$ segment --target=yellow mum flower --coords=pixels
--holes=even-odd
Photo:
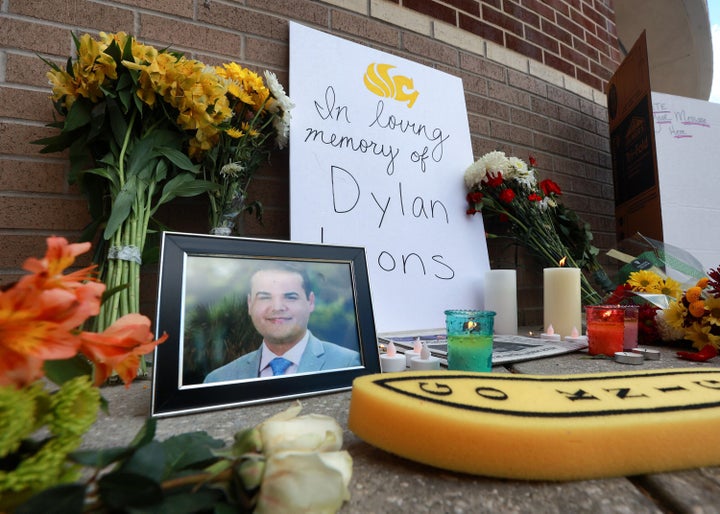
[[[693,317],[697,318],[702,318],[705,313],[705,303],[702,299],[689,303],[688,310]]]
[[[696,286],[700,288],[701,289],[705,289],[707,286],[709,282],[709,278],[707,277],[703,277],[697,281]]]
[[[692,303],[697,301],[701,299],[702,290],[699,286],[695,286],[688,288],[684,296],[688,302],[692,304]]]
[[[645,270],[630,273],[627,282],[636,292],[643,292],[658,293],[657,289],[662,279],[659,275],[654,272]]]

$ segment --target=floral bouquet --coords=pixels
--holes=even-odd
[[[276,145],[280,150],[287,145],[291,110],[293,105],[275,75],[268,71],[264,72],[267,87],[259,75],[234,63],[229,63],[214,69],[227,86],[226,95],[232,115],[223,121],[222,128],[213,138],[214,146],[203,155],[203,172],[206,179],[220,187],[209,193],[210,205],[210,225],[212,233],[223,235],[237,233],[236,224],[237,218],[243,211],[254,212],[260,221],[262,214],[262,205],[258,202],[248,202],[246,197],[251,178],[260,166],[269,160],[272,148]]]
[[[204,432],[183,433],[158,442],[155,438],[156,420],[149,418],[129,446],[95,450],[77,450],[83,437],[97,419],[99,408],[103,403],[98,386],[115,370],[129,388],[138,371],[139,358],[167,339],[167,334],[154,341],[148,318],[135,313],[122,317],[102,333],[84,331],[80,326],[98,312],[105,286],[96,279],[93,266],[65,274],[77,256],[89,250],[90,243],[69,244],[64,238],[50,237],[44,259],[28,258],[22,267],[31,273],[0,293],[0,512],[16,513],[59,512],[63,514],[153,512],[228,512],[253,513],[336,512],[350,496],[348,486],[352,473],[352,458],[342,447],[342,429],[333,418],[319,415],[299,415],[299,404],[271,418],[256,427],[238,432],[230,449]]]
[[[612,290],[612,285],[597,260],[598,249],[592,245],[593,236],[588,224],[584,223],[575,212],[563,205],[560,200],[562,192],[558,184],[549,179],[538,180],[534,169],[535,160],[530,157],[530,167],[519,158],[506,156],[504,152],[494,151],[484,155],[467,168],[464,178],[469,206],[467,212],[470,216],[479,212],[489,216],[496,216],[500,221],[509,223],[512,237],[525,246],[545,263],[552,266],[562,264],[586,270],[604,290]],[[583,301],[586,305],[599,303],[602,295],[596,291],[586,277],[581,274]]]
[[[75,39],[78,54],[63,69],[48,61],[54,108],[65,119],[50,125],[60,129],[59,134],[36,142],[45,146],[41,151],[45,153],[69,149],[71,169],[70,181],[79,183],[86,195],[93,220],[84,239],[91,239],[97,230],[102,233],[95,261],[101,263],[100,276],[112,294],[96,319],[100,331],[124,314],[139,312],[139,271],[151,220],[159,207],[178,196],[193,196],[214,188],[214,184],[201,179],[200,167],[189,158],[210,148],[210,141],[218,132],[217,126],[231,115],[225,84],[205,65],[177,54],[140,43],[124,32],[113,34],[100,33],[98,41],[87,34]]]
[[[83,331],[80,326],[99,312],[105,285],[96,280],[92,266],[64,275],[65,270],[73,264],[76,256],[89,250],[90,243],[69,244],[64,238],[50,237],[45,258],[28,258],[22,267],[31,273],[0,293],[0,511],[4,511],[44,488],[76,478],[77,468],[64,460],[80,444],[82,436],[95,421],[101,399],[97,388],[114,370],[128,386],[136,376],[141,356],[151,351],[168,336],[153,341],[149,319],[138,314],[129,314],[120,318],[101,333]],[[42,438],[33,436],[44,431],[49,432]],[[47,388],[54,382],[59,387]]]
[[[678,352],[680,357],[692,360],[703,361],[716,356],[720,347],[720,268],[708,271],[708,276],[701,278],[685,289],[681,283],[658,270],[644,270],[631,272],[626,282],[619,287],[605,302],[612,303],[636,303],[640,305],[639,318],[639,334],[638,343],[643,344],[651,344],[684,340],[691,342],[693,347],[700,351],[696,353]]]

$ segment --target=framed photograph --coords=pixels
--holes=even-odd
[[[169,338],[155,349],[152,380],[152,415],[156,417],[183,414],[351,389],[353,378],[380,371],[378,350],[364,248],[245,238],[166,232],[162,236],[156,332],[169,334]]]

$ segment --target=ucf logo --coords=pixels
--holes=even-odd
[[[368,67],[363,79],[367,89],[375,95],[388,98],[392,98],[401,103],[407,102],[407,107],[411,109],[420,93],[414,89],[413,80],[408,77],[400,75],[391,76],[389,72],[396,66],[385,64],[372,63]]]

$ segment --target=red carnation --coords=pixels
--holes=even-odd
[[[532,194],[528,195],[528,200],[531,201],[539,202],[542,201],[542,197],[536,193],[530,193]]]
[[[558,195],[558,196],[562,194],[561,190],[558,184],[553,181],[549,179],[543,179],[539,184],[540,188],[546,196],[553,194]]]
[[[535,158],[531,155],[529,157],[529,162],[530,166],[535,167],[537,162]]]
[[[484,194],[478,191],[472,191],[474,192],[469,192],[467,195],[467,199],[468,203],[475,204],[481,202]]]
[[[485,179],[485,181],[489,187],[499,187],[503,182],[503,178],[502,173],[499,172],[494,175],[490,173],[488,173]]]
[[[511,189],[505,189],[500,193],[499,198],[503,203],[509,204],[514,200],[515,196],[515,192]]]

